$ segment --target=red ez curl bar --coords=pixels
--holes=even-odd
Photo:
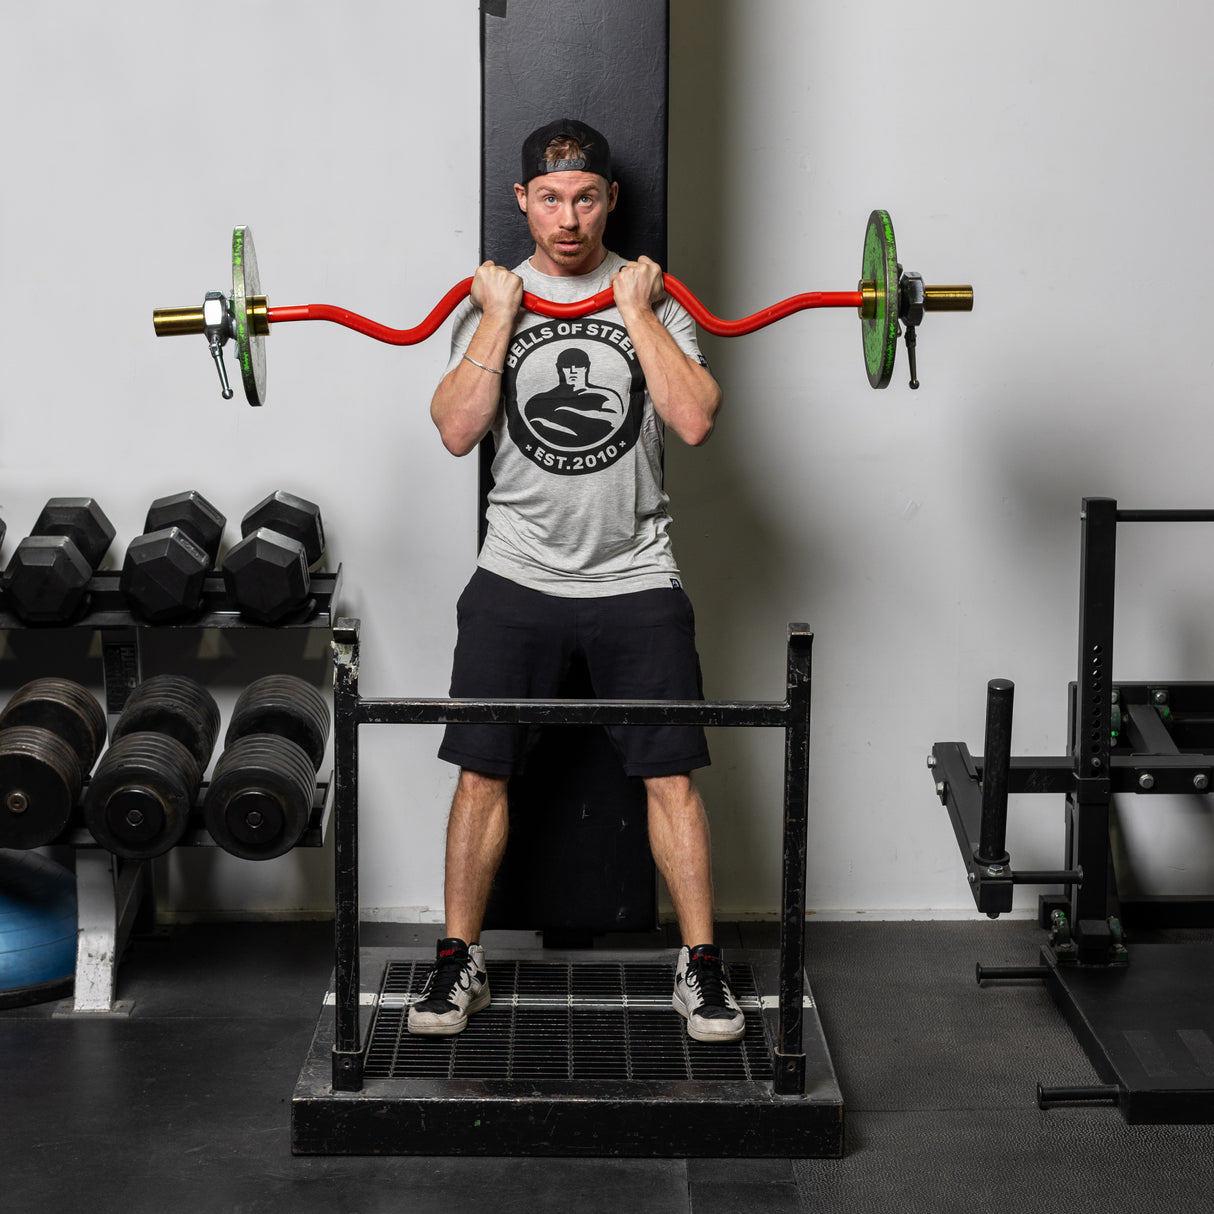
[[[898,339],[904,324],[911,374],[910,387],[918,388],[915,354],[916,329],[927,311],[972,311],[972,286],[926,286],[920,275],[904,271],[897,261],[892,224],[887,212],[878,210],[871,213],[865,235],[861,281],[855,291],[800,293],[748,316],[733,321],[714,316],[678,278],[664,274],[664,288],[704,330],[716,336],[731,337],[749,334],[800,311],[821,308],[856,308],[861,320],[866,369],[872,387],[885,388],[892,374]],[[234,230],[232,246],[233,287],[230,300],[220,292],[208,292],[201,307],[157,308],[152,315],[157,336],[204,334],[214,358],[225,399],[232,397],[221,348],[234,338],[247,400],[252,406],[265,403],[265,340],[273,324],[311,320],[328,320],[390,345],[414,345],[432,336],[471,290],[472,278],[463,279],[447,292],[422,322],[413,328],[395,329],[335,305],[317,304],[270,307],[261,290],[251,232],[246,226]],[[576,319],[605,309],[613,305],[613,291],[609,288],[581,301],[564,305],[524,292],[523,307],[534,313],[556,319]]]
[[[338,306],[318,304],[266,307],[267,324],[306,320],[322,320],[336,323],[387,344],[403,346],[417,344],[433,335],[460,302],[469,295],[473,279],[468,277],[457,284],[443,296],[423,321],[413,328],[394,329]],[[837,292],[813,292],[796,295],[746,317],[731,321],[714,316],[680,280],[669,274],[663,274],[665,291],[685,308],[701,328],[714,335],[728,337],[748,334],[802,310],[817,308],[862,308],[863,291]],[[583,300],[565,304],[544,299],[529,292],[523,292],[523,307],[529,312],[557,319],[574,319],[584,317],[613,306],[613,291],[609,288]]]

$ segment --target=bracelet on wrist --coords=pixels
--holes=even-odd
[[[472,358],[465,353],[462,358],[475,366],[491,374],[498,375],[502,375],[502,370],[492,368],[485,365]]]

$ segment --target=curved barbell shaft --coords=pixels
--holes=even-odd
[[[432,336],[471,290],[472,278],[463,280],[446,293],[422,322],[412,328],[394,329],[338,306],[319,304],[266,307],[267,324],[309,320],[322,320],[336,323],[387,344],[414,345]],[[861,308],[863,301],[863,292],[810,292],[791,297],[751,315],[732,321],[715,316],[683,283],[666,273],[663,278],[666,292],[683,305],[700,327],[717,336],[735,336],[748,334],[802,310],[817,308]],[[523,307],[533,313],[556,319],[572,319],[584,317],[613,306],[613,291],[609,288],[583,300],[565,304],[543,299],[529,292],[523,293]]]

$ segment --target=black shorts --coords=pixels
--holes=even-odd
[[[595,698],[695,700],[704,698],[694,635],[694,615],[689,598],[681,588],[657,589],[597,598],[567,598],[543,594],[478,568],[457,604],[458,635],[450,691],[452,698],[550,699],[567,695],[569,673],[583,663]],[[645,777],[679,774],[710,764],[704,730],[698,726],[604,726],[628,776]],[[484,775],[520,774],[542,727],[531,725],[484,725],[448,724],[438,757]]]

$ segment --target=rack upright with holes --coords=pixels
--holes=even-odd
[[[1051,932],[1035,966],[977,968],[979,982],[1042,980],[1080,1042],[1101,1082],[1081,1087],[1038,1086],[1038,1103],[1114,1103],[1129,1123],[1214,1124],[1214,944],[1208,939],[1214,896],[1127,896],[1119,889],[1113,849],[1116,795],[1209,795],[1214,777],[1214,682],[1115,682],[1113,664],[1117,531],[1120,524],[1214,522],[1214,510],[1121,510],[1114,499],[1092,497],[1082,502],[1077,678],[1068,687],[1068,746],[1066,755],[1011,757],[1012,683],[999,679],[989,682],[984,755],[972,756],[963,742],[935,743],[928,761],[937,795],[949,813],[977,908],[993,918],[1011,910],[1015,884],[1062,887],[1039,897],[1039,920]],[[1063,866],[1054,872],[1017,869],[1005,847],[1009,794],[1051,793],[1065,796],[1065,849]]]
[[[129,1016],[132,1002],[115,998],[117,969],[125,945],[140,913],[149,911],[152,899],[150,862],[122,859],[101,848],[76,817],[62,836],[50,845],[75,849],[78,936],[77,959],[71,997],[60,1004],[55,1016]],[[149,627],[158,631],[265,628],[243,618],[225,588],[221,573],[206,576],[198,615],[180,622],[148,625],[131,612],[121,591],[119,571],[97,572],[89,581],[85,612],[63,625],[28,625],[0,606],[0,630],[69,628],[92,630],[100,635],[104,705],[111,727],[133,689],[142,681],[143,639]],[[309,602],[275,628],[331,628],[341,577],[340,566],[334,573],[312,573]],[[316,786],[308,828],[298,846],[322,847],[331,812],[331,781],[323,781]],[[201,801],[207,786],[204,782],[189,830],[178,846],[214,846],[201,820]]]
[[[843,1103],[803,964],[812,634],[801,624],[789,628],[786,696],[782,702],[554,700],[368,699],[358,693],[359,621],[339,620],[334,630],[334,704],[335,972],[294,1094],[291,1145],[298,1154],[413,1154],[627,1156],[839,1156],[843,1149]],[[411,1038],[404,1029],[405,1009],[429,971],[430,950],[360,949],[358,875],[358,729],[364,724],[435,724],[455,721],[563,725],[666,723],[783,728],[786,737],[780,949],[730,953],[729,974],[746,1015],[746,1039],[735,1045],[693,1043],[670,1005],[672,957],[664,951],[494,949],[488,961],[493,1002],[456,1038]]]

